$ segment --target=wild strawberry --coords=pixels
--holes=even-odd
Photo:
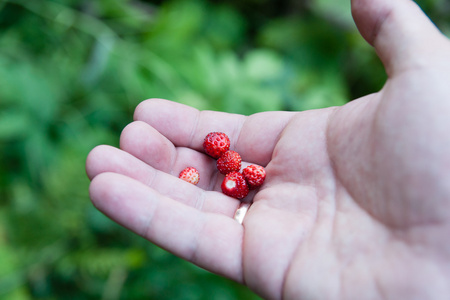
[[[185,181],[186,181],[195,185],[198,183],[200,178],[198,170],[192,167],[188,167],[184,169],[184,170],[180,172],[179,177],[180,178]]]
[[[230,141],[228,137],[225,133],[217,132],[211,132],[206,136],[204,140],[203,147],[206,153],[214,158],[218,158],[224,153],[229,150],[230,146]]]
[[[263,184],[264,181],[266,176],[266,173],[264,168],[260,166],[256,165],[251,165],[243,169],[242,173],[250,189],[255,189]]]
[[[234,171],[237,172],[240,170],[241,166],[241,157],[237,152],[230,150],[220,156],[217,161],[217,168],[220,172],[221,173],[225,175],[229,173]]]
[[[249,194],[249,189],[247,184],[242,174],[238,172],[232,172],[227,174],[222,183],[221,188],[223,193],[231,197],[237,198],[238,199],[242,199],[247,196],[248,192]]]

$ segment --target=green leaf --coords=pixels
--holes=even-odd
[[[355,26],[351,13],[351,5],[350,1],[344,0],[315,0],[311,2],[312,10],[326,19],[330,22],[343,27],[344,28],[351,28]]]
[[[251,78],[260,81],[265,81],[272,80],[280,76],[283,69],[283,62],[281,57],[277,55],[274,51],[266,50],[255,50],[248,53],[245,58],[244,62],[244,66],[246,74]]]
[[[11,109],[6,111],[0,112],[0,140],[20,139],[28,135],[31,124],[30,117],[28,113],[17,109]]]

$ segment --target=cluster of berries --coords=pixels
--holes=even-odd
[[[242,159],[238,152],[230,150],[230,141],[228,137],[225,133],[217,132],[211,132],[204,139],[203,147],[206,153],[217,160],[216,166],[219,172],[225,175],[224,179],[221,186],[222,192],[227,195],[238,199],[242,199],[247,196],[250,190],[255,189],[262,185],[266,176],[264,168],[257,165],[251,165],[243,169],[242,173],[240,173]],[[180,173],[180,178],[197,185],[199,178],[199,173],[195,168],[189,167]]]

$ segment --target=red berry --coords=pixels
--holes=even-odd
[[[188,167],[184,169],[184,170],[180,172],[179,177],[180,178],[185,181],[186,181],[195,185],[198,183],[200,178],[198,170],[192,167]]]
[[[230,146],[230,141],[228,137],[225,133],[217,132],[211,132],[206,136],[204,140],[203,147],[206,153],[214,158],[218,158],[224,153],[229,150]]]
[[[238,172],[232,172],[228,174],[227,174],[223,181],[221,186],[222,190],[223,193],[231,197],[237,198],[238,199],[242,199],[247,196],[248,192],[249,194],[249,189],[247,184],[242,174]]]
[[[243,175],[250,189],[255,189],[263,184],[264,181],[266,176],[266,173],[264,168],[260,166],[256,165],[250,165],[243,170]]]
[[[241,166],[241,157],[237,152],[230,150],[221,155],[217,161],[217,168],[220,172],[221,173],[225,175],[229,173],[234,171],[237,172],[240,170]]]

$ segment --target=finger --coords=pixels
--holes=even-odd
[[[194,167],[200,172],[200,178],[199,187],[209,190],[214,190],[216,186],[217,176],[215,165],[215,160],[198,151],[187,148],[181,147],[176,148],[168,139],[148,124],[140,121],[136,121],[128,125],[122,132],[120,139],[120,145],[122,149],[143,161],[154,168],[173,175],[178,176],[181,171],[187,167]]]
[[[195,150],[183,147],[176,148],[171,142],[152,127],[146,123],[139,121],[135,121],[127,126],[122,132],[120,140],[121,148],[154,168],[170,174],[177,177],[186,167],[195,167],[199,172],[200,176],[200,180],[197,186],[206,190],[212,190],[219,191],[223,176],[220,176],[216,167],[216,161],[208,156]]]
[[[199,111],[191,107],[170,101],[159,99],[152,99],[143,102],[137,107],[134,116],[135,120],[143,121],[149,124],[166,137],[176,146],[188,147],[199,151],[203,151],[202,146],[204,138],[209,132],[216,131],[224,132],[230,137],[231,143],[231,149],[239,152],[244,160],[258,164],[265,165],[270,161],[273,150],[279,138],[282,131],[294,113],[282,112],[275,112],[255,114],[248,117],[241,115],[210,111]]]
[[[149,125],[143,122],[137,121],[129,124],[123,129],[120,138],[120,148],[136,157],[150,165],[156,169],[173,174],[174,170],[174,165],[177,155],[176,147],[166,138]]]
[[[91,151],[87,159],[86,167],[89,178],[93,179],[103,173],[111,172],[123,175],[134,179],[156,190],[162,195],[173,199],[187,205],[205,212],[210,212],[219,213],[231,217],[233,216],[239,204],[238,200],[226,196],[219,192],[209,192],[199,187],[186,182],[177,177],[155,169],[147,164],[128,153],[119,149],[109,146],[98,146]],[[199,185],[202,180],[200,179]]]
[[[206,190],[217,191],[221,191],[221,184],[225,176],[220,174],[216,166],[217,161],[205,154],[189,148],[181,147],[176,148],[172,143],[152,127],[146,123],[139,121],[135,121],[127,126],[122,132],[120,140],[121,148],[147,164],[157,169],[173,175],[178,176],[181,171],[187,167],[194,167],[200,172],[200,180],[197,186]],[[241,169],[243,169],[252,163],[242,161]]]
[[[374,46],[380,58],[384,64],[388,75],[392,75],[396,72],[415,67],[424,65],[435,58],[437,52],[444,53],[448,52],[448,42],[418,6],[416,3],[410,0],[352,0],[352,11],[356,24],[362,35],[370,44]],[[446,50],[442,51],[444,45]]]
[[[91,180],[98,175],[105,172],[111,172],[118,173],[137,179],[144,183],[150,181],[150,177],[154,176],[153,169],[148,168],[146,164],[140,162],[133,156],[114,147],[106,145],[100,145],[91,150],[86,159],[86,171],[89,178]]]
[[[90,187],[90,196],[95,206],[106,215],[120,224],[165,249],[204,268],[242,283],[242,247],[243,227],[231,218],[221,215],[201,212],[193,208],[163,196],[147,186],[129,177],[113,173],[102,173],[94,178]]]

